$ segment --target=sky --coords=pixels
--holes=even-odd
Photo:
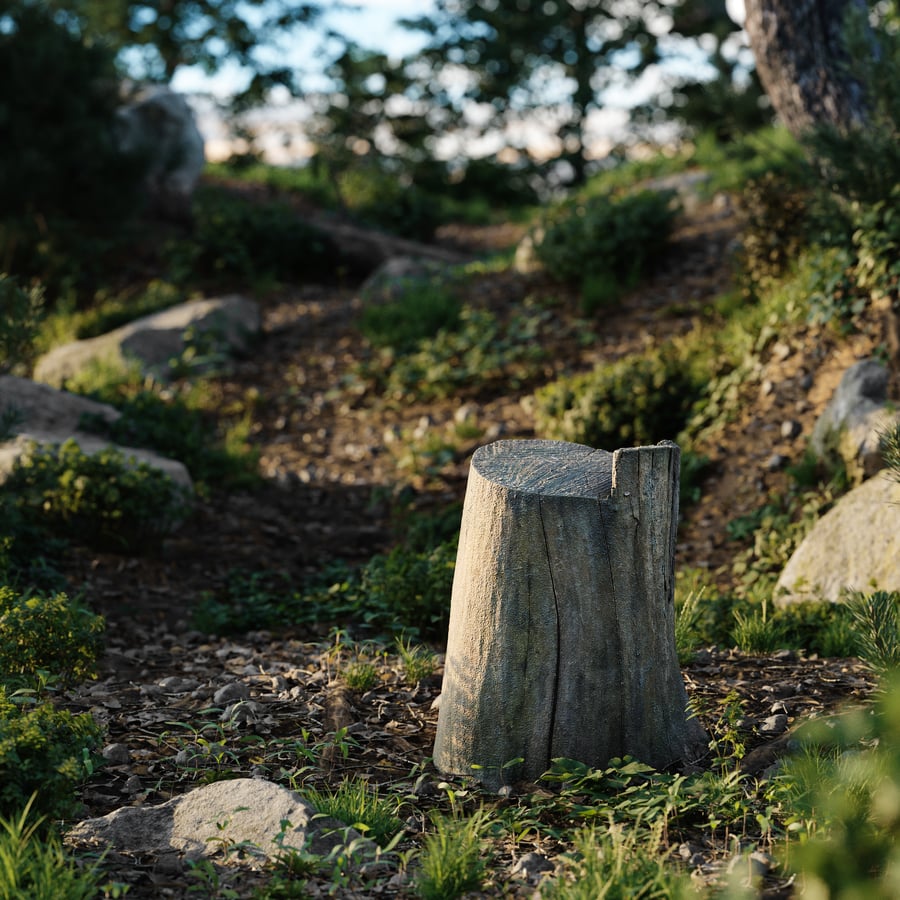
[[[417,51],[424,46],[424,36],[404,29],[396,23],[401,18],[412,18],[426,14],[434,8],[433,0],[347,0],[357,8],[351,11],[325,10],[324,23],[335,28],[363,47],[384,52],[398,58]],[[198,71],[184,70],[177,73],[172,85],[174,90],[187,94],[210,93],[221,98],[233,92],[240,83],[241,75],[237,70],[226,68],[211,80]],[[227,139],[224,127],[212,112],[209,106],[200,112],[200,126],[207,140],[207,152],[211,159],[229,155],[232,148]],[[294,161],[297,154],[304,155],[302,138],[296,138],[290,147],[279,146],[280,139],[273,136],[270,141],[261,141],[271,162],[287,163]],[[314,35],[294,40],[283,50],[300,66],[308,70],[316,67],[313,58]],[[628,118],[621,110],[606,109],[596,112],[598,134],[613,134],[623,127],[623,119]],[[737,22],[743,22],[743,0],[725,0],[729,15]],[[270,117],[278,118],[277,109]]]

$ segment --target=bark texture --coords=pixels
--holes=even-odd
[[[603,767],[612,757],[630,754],[655,767],[698,757],[706,748],[706,737],[698,723],[686,715],[687,698],[676,656],[674,638],[674,546],[678,515],[679,448],[671,444],[606,452],[575,444],[552,441],[501,441],[481,448],[474,454],[468,483],[452,597],[449,636],[435,748],[435,764],[447,774],[473,775],[491,788],[516,779],[537,779],[557,756]]]
[[[745,0],[746,16],[744,26],[748,34],[760,80],[781,120],[796,137],[819,125],[831,125],[842,129],[861,124],[865,117],[865,102],[862,88],[845,69],[848,60],[843,40],[845,14],[853,7],[867,11],[865,0]]]

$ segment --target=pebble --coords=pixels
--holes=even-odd
[[[798,436],[802,430],[800,423],[795,420],[787,420],[782,422],[780,430],[782,438],[788,440],[792,440]]]
[[[244,700],[250,697],[250,691],[249,686],[242,682],[237,681],[225,685],[217,690],[213,696],[213,703],[220,706],[234,701]]]
[[[101,752],[102,757],[109,763],[113,765],[123,765],[131,763],[131,754],[128,746],[122,743],[114,743],[103,748]]]
[[[132,795],[139,793],[143,790],[143,786],[140,777],[136,775],[131,775],[126,781],[124,787],[127,792]]]
[[[545,856],[536,852],[529,852],[520,857],[510,869],[510,877],[524,879],[530,883],[534,884],[541,880],[542,874],[553,870],[555,865]]]
[[[786,731],[788,726],[788,717],[783,714],[778,714],[767,717],[759,728],[761,734],[779,735]]]
[[[776,471],[784,467],[789,462],[789,458],[782,454],[774,453],[765,461],[765,468],[770,471]]]

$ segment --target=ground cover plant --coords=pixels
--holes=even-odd
[[[676,252],[663,256],[661,281],[643,264],[572,281],[573,268],[520,278],[508,270],[509,251],[375,305],[344,283],[329,249],[296,223],[289,200],[318,200],[299,174],[245,171],[288,195],[270,206],[251,192],[202,193],[193,237],[166,245],[159,279],[91,291],[48,323],[44,346],[64,335],[86,336],[177,300],[199,283],[250,291],[262,298],[267,341],[251,358],[201,376],[184,360],[168,384],[95,372],[82,388],[124,412],[111,437],[156,447],[184,459],[202,487],[196,506],[148,560],[122,546],[123,519],[159,516],[164,490],[144,472],[101,476],[66,450],[6,484],[0,596],[0,765],[4,784],[0,853],[0,891],[14,892],[46,870],[74,896],[154,896],[159,873],[134,856],[86,859],[83,890],[51,827],[31,830],[29,810],[68,821],[126,805],[152,805],[209,782],[253,774],[295,788],[319,809],[374,840],[363,863],[287,851],[255,871],[222,864],[228,853],[168,877],[176,896],[378,896],[711,897],[821,895],[893,896],[896,862],[898,597],[890,591],[862,592],[846,604],[773,605],[772,580],[808,526],[845,487],[803,464],[802,446],[777,445],[801,469],[763,469],[755,457],[791,409],[810,427],[816,406],[798,386],[822,356],[874,350],[880,339],[872,301],[896,287],[895,224],[889,205],[860,198],[850,217],[831,215],[827,241],[817,244],[808,222],[826,208],[797,170],[798,149],[782,132],[767,131],[725,148],[700,138],[689,151],[602,172],[570,209],[581,209],[550,243],[560,258],[584,248],[585,220],[662,226]],[[627,756],[596,766],[559,758],[535,784],[511,784],[498,795],[436,771],[430,761],[467,456],[480,441],[536,436],[577,440],[607,448],[678,437],[688,472],[679,553],[677,643],[693,709],[710,736],[708,755],[691,768],[659,771]],[[673,216],[669,196],[629,192],[649,176],[677,173],[720,160],[698,202],[709,219]],[[14,365],[26,365],[39,292],[6,281],[17,314],[0,336]],[[714,218],[713,192],[724,189],[745,218]],[[130,761],[101,765],[96,750],[126,744]],[[233,682],[246,690],[241,702],[215,705],[216,691]],[[733,260],[723,249],[743,232],[743,251]],[[884,455],[896,465],[896,434],[887,434]],[[776,198],[796,194],[798,205],[778,211]],[[618,197],[637,197],[633,223]],[[764,405],[767,378],[782,405]],[[763,237],[774,230],[780,238],[775,258]],[[314,272],[324,285],[293,284]]]

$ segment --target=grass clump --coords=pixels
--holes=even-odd
[[[383,847],[388,845],[404,825],[397,816],[397,800],[381,796],[378,789],[362,778],[345,779],[337,788],[324,790],[310,789],[304,790],[304,796],[319,812],[356,829]]]
[[[363,333],[375,347],[390,347],[398,354],[406,353],[415,348],[420,341],[432,338],[441,330],[455,331],[460,323],[461,304],[457,296],[447,286],[434,282],[416,281],[402,286],[396,297],[385,303],[369,305],[363,311],[360,326]]]
[[[6,818],[0,818],[0,898],[31,898],[35,900],[94,900],[100,889],[99,864],[84,866],[78,864],[65,853],[58,835],[47,831],[43,817],[33,815],[33,797],[29,799],[22,809]]]
[[[877,591],[868,594],[858,591],[850,592],[847,599],[854,629],[857,636],[859,656],[878,674],[884,676],[900,668],[900,591]]]
[[[420,858],[420,867],[415,880],[416,889],[421,900],[455,900],[467,892],[479,890],[484,884],[487,862],[483,855],[485,834],[490,819],[486,811],[480,810],[466,818],[456,815],[435,814],[431,821],[431,830],[426,834]]]

